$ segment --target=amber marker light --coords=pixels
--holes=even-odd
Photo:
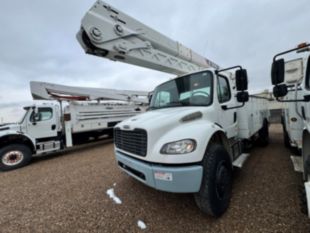
[[[307,47],[307,43],[305,42],[301,43],[296,47],[298,48],[302,48]]]

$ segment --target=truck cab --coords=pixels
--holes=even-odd
[[[150,106],[150,111],[122,122],[116,126],[116,151],[121,151],[129,154],[134,157],[141,159],[141,154],[129,153],[136,151],[130,145],[125,142],[118,141],[118,134],[124,130],[128,133],[137,128],[145,130],[148,136],[148,153],[143,156],[143,160],[153,162],[168,163],[189,163],[201,161],[207,142],[205,135],[211,137],[213,132],[222,131],[229,138],[234,138],[237,134],[237,123],[234,115],[235,109],[226,109],[228,105],[230,107],[237,105],[235,84],[233,79],[228,73],[217,76],[213,70],[205,70],[171,80],[160,85],[155,89]],[[166,156],[174,153],[170,152],[174,146],[168,144],[165,148],[162,146],[168,142],[176,142],[181,143],[184,138],[186,144],[196,151],[186,152],[191,154],[184,156]],[[188,124],[194,120],[196,124]]]
[[[294,152],[300,154],[302,147],[302,134],[304,126],[303,118],[303,114],[305,114],[305,102],[298,102],[294,103],[290,102],[286,102],[282,111],[282,121],[284,138],[284,142],[286,147],[291,149],[295,149]],[[283,98],[284,101],[286,101],[303,98],[307,91],[306,85],[310,78],[306,76],[307,69],[309,62],[307,57],[303,58],[292,59],[294,60],[285,61],[285,81],[288,86],[288,93]],[[295,83],[296,81],[297,87],[296,87]]]
[[[224,212],[230,195],[230,189],[232,162],[240,155],[240,151],[235,153],[234,146],[239,143],[237,139],[238,134],[237,109],[243,106],[249,97],[246,91],[247,85],[243,81],[236,82],[236,79],[248,80],[237,71],[235,79],[231,73],[207,69],[170,80],[158,86],[154,91],[149,111],[124,121],[115,126],[115,151],[118,164],[122,170],[143,183],[156,189],[169,192],[188,193],[194,193],[200,201],[200,190],[205,188],[203,184],[204,170],[203,162],[207,154],[214,150],[221,154],[217,158],[223,156],[223,161],[214,164],[218,170],[218,182],[222,184],[217,191],[226,204],[215,207],[213,212],[207,211],[204,206],[200,206],[202,210],[217,216]]]
[[[26,113],[21,125],[24,133],[28,135],[33,138],[35,138],[38,140],[43,140],[49,138],[57,137],[59,131],[61,131],[61,127],[59,119],[60,117],[60,112],[59,105],[49,104],[42,105],[37,105],[33,106],[25,107]]]
[[[10,170],[26,165],[31,159],[33,154],[39,154],[55,150],[60,148],[60,139],[59,137],[62,127],[60,123],[60,108],[58,104],[50,103],[40,104],[24,107],[25,112],[20,122],[19,123],[5,124],[0,126],[0,170]]]
[[[273,93],[279,102],[283,102],[287,105],[283,112],[284,143],[289,147],[297,147],[301,152],[301,156],[292,156],[295,170],[303,174],[304,186],[302,189],[302,211],[310,216],[310,58],[309,54],[287,62],[281,56],[294,52],[300,53],[302,52],[310,52],[310,43],[302,43],[295,48],[282,52],[274,56],[271,75],[272,84],[274,84]]]

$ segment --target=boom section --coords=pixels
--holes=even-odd
[[[114,61],[118,61],[164,72],[179,75],[199,71],[208,68],[219,69],[218,65],[181,44],[156,31],[124,13],[102,1],[97,1],[86,14],[82,20],[81,24],[81,28],[76,37],[86,53],[110,59]]]
[[[148,104],[149,92],[142,91],[126,90],[121,90],[101,88],[78,87],[68,86],[50,83],[31,81],[30,84],[31,93],[34,100],[81,100],[79,101],[88,100],[111,100],[131,102],[135,104]]]

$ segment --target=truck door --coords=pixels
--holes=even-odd
[[[236,136],[237,132],[237,116],[236,109],[223,110],[225,109],[221,108],[225,105],[228,107],[232,107],[236,104],[233,97],[232,96],[230,84],[228,78],[222,75],[218,75],[217,82],[217,93],[218,101],[220,105],[218,117],[219,122],[218,122],[223,128],[226,132],[227,137],[230,138]]]
[[[309,55],[307,62],[306,72],[305,77],[305,90],[304,95],[310,95],[310,57]],[[308,102],[304,102],[300,104],[301,106],[301,112],[303,116],[303,117],[307,124],[309,124],[310,122],[310,103]]]
[[[38,107],[37,114],[34,111],[31,113],[27,123],[27,130],[28,134],[37,139],[53,137],[57,137],[57,118],[53,108],[51,107]]]

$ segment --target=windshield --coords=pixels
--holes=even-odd
[[[186,106],[209,106],[212,102],[212,84],[213,76],[210,71],[205,71],[203,72],[197,73],[181,77],[167,82],[159,86],[155,89],[153,97],[150,105],[151,109],[165,108],[169,107]]]
[[[24,120],[27,114],[28,110],[26,109],[22,109],[24,110],[20,112],[18,124],[19,122],[20,124],[23,123]]]

